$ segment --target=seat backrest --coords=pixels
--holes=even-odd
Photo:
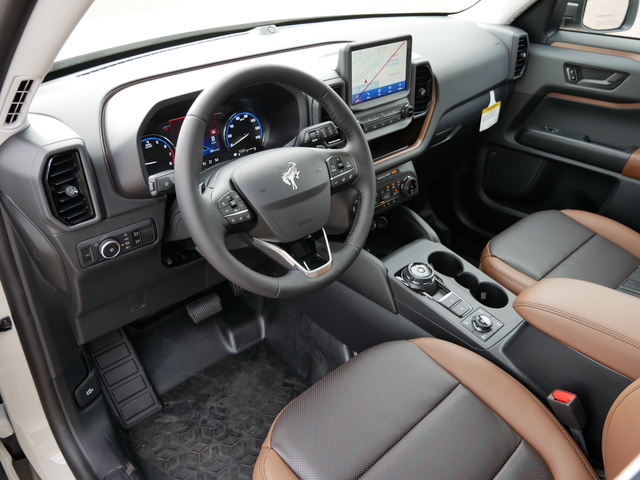
[[[606,478],[612,480],[630,463],[640,454],[640,380],[636,380],[620,394],[612,406],[607,417],[603,433],[603,450]]]

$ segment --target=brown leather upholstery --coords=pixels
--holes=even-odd
[[[331,418],[325,413],[310,420],[316,408],[324,406],[327,392],[350,397],[347,402],[360,416],[370,408],[371,396],[364,393],[373,381],[377,393],[384,387],[381,370],[386,368],[396,360],[384,354],[382,362],[375,363],[376,348],[387,348],[381,352],[395,352],[402,355],[409,349],[412,367],[419,371],[430,368],[440,370],[458,386],[445,395],[445,399],[461,389],[468,391],[488,407],[494,425],[500,418],[507,424],[499,430],[505,436],[510,427],[546,466],[554,479],[579,480],[598,480],[597,476],[569,435],[548,410],[515,379],[488,361],[473,352],[445,341],[434,339],[418,339],[411,342],[425,354],[424,358],[406,345],[410,342],[391,342],[362,353],[315,385],[284,409],[274,423],[264,444],[254,469],[254,480],[283,480],[329,478],[308,467],[313,463],[291,457],[291,451],[276,452],[277,448],[296,448],[296,440],[305,439],[310,435],[325,436],[318,441],[320,446],[340,458],[321,456],[325,463],[337,464],[353,462],[352,450],[342,457],[335,449],[334,442],[352,430],[352,417],[347,415],[344,401],[336,402]],[[365,445],[377,436],[394,428],[388,416],[370,418],[365,414],[369,427],[364,435],[358,437],[358,442]],[[353,478],[389,478],[375,469],[380,461],[389,456],[389,451],[408,450],[405,439],[404,448],[398,443],[381,455],[374,456],[364,475],[357,475]],[[442,436],[440,442],[420,442],[416,447],[417,456],[424,456],[429,449],[440,449],[445,442]],[[396,478],[413,478],[408,463],[399,463]],[[435,409],[429,411],[420,421],[427,421],[431,416],[447,420],[447,409],[437,414]],[[503,467],[499,474],[490,476],[501,479],[521,476]],[[452,468],[446,450],[438,453],[441,467]],[[485,430],[479,430],[482,445],[487,446],[493,442]],[[421,387],[426,392],[438,388],[435,383]],[[379,368],[373,371],[361,369],[374,362]],[[473,453],[456,444],[463,457]],[[327,432],[324,424],[331,420],[336,426]],[[464,424],[462,429],[472,432],[477,426]],[[474,478],[474,472],[469,470],[464,478]],[[411,395],[411,391],[403,390],[400,397]],[[412,435],[420,427],[415,424],[410,430]],[[408,411],[402,410],[398,418],[408,415]],[[532,469],[526,469],[527,473],[537,478]],[[291,458],[293,463],[286,464],[283,458]],[[295,419],[291,413],[292,409],[298,410]],[[447,430],[442,435],[454,434],[453,430]],[[409,433],[404,433],[401,438],[408,438]],[[392,375],[402,374],[393,369]],[[458,400],[452,400],[450,406],[455,405]],[[274,441],[274,431],[278,438]]]
[[[640,149],[635,151],[634,151],[627,161],[622,171],[622,175],[632,178],[640,180]]]
[[[640,260],[640,233],[633,230],[620,223],[606,217],[596,214],[579,210],[561,210],[561,212],[590,229],[599,235],[609,240],[627,251]]]
[[[640,380],[637,380],[622,392],[611,408],[606,421],[603,434],[603,453],[605,464],[606,479],[613,479],[633,460],[640,454]]]
[[[616,289],[640,267],[640,234],[620,223],[600,215],[578,210],[551,210],[534,213],[522,219],[492,239],[485,248],[480,258],[480,269],[514,293],[519,294],[527,287],[545,278],[571,278],[590,282]]]
[[[539,453],[550,469],[554,479],[579,479],[584,478],[599,479],[567,432],[546,407],[515,379],[489,361],[470,351],[448,342],[435,339],[423,338],[412,340],[428,355],[455,377],[499,415]]]
[[[253,474],[253,478],[257,480],[279,479],[280,480],[299,480],[295,474],[278,454],[271,447],[271,440],[273,428],[280,416],[279,414],[274,421],[263,444],[254,468]]]
[[[480,261],[480,270],[482,271],[514,293],[518,294],[528,287],[536,282],[535,280],[512,267],[500,259],[492,255],[490,249],[490,241],[485,247],[482,253]]]
[[[538,282],[521,293],[514,303],[514,308],[526,321],[542,331],[589,357],[634,380],[640,378],[640,323],[638,317],[640,310],[640,299],[596,284],[570,279],[548,279]]]

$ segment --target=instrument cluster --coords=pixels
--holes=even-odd
[[[262,91],[261,95],[242,95],[231,98],[217,110],[207,125],[203,140],[202,171],[221,163],[258,152],[267,148],[281,147],[296,137],[300,129],[297,101],[295,97],[280,87],[275,91]],[[139,139],[143,165],[147,176],[174,169],[175,159],[175,149],[183,121],[193,101],[191,98],[161,108],[154,114],[143,129]],[[275,123],[279,126],[277,132],[271,127]],[[253,92],[243,92],[249,94]]]

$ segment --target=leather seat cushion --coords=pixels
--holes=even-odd
[[[526,217],[492,239],[481,256],[481,270],[517,294],[537,281],[546,278],[569,278],[587,281],[615,289],[640,266],[640,261],[635,255],[640,255],[640,234],[614,221],[598,215],[579,211],[568,210],[537,212]]]
[[[488,361],[465,349],[435,338],[385,343],[362,353],[320,381],[286,407],[275,421],[263,447],[254,471],[254,479],[340,480],[349,479],[464,479],[550,478],[597,479],[573,442],[551,414],[518,382]]]

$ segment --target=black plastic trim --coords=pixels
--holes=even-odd
[[[588,136],[580,133],[541,125],[530,124],[522,127],[516,136],[517,141],[522,144],[546,152],[573,159],[618,173],[622,171],[632,153],[607,146],[591,142]]]
[[[21,279],[12,252],[2,212],[0,210],[0,263],[4,266],[0,271],[0,277],[14,321],[20,333],[20,340],[46,417],[55,439],[70,469],[75,477],[88,480],[96,478],[78,446],[68,425],[55,391],[54,385],[49,373],[44,353],[38,337],[38,332],[23,289]]]

